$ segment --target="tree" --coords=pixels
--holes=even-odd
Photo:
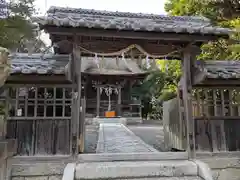
[[[169,14],[183,16],[187,15],[192,16],[190,15],[203,16],[209,18],[213,24],[234,29],[238,29],[240,25],[240,1],[238,0],[201,0],[203,1],[195,0],[169,0],[165,5],[165,9]],[[203,60],[208,60],[212,59],[217,60],[234,60],[232,59],[239,60],[240,58],[240,47],[239,42],[240,40],[239,35],[239,31],[233,34],[230,41],[221,39],[216,42],[210,42],[202,46],[202,54],[197,58]]]
[[[159,69],[151,72],[149,72],[149,74],[140,85],[134,88],[133,87],[132,96],[133,96],[137,97],[142,100],[143,107],[142,110],[142,117],[146,119],[150,116],[150,118],[156,119],[160,119],[162,115],[162,105],[163,101],[166,101],[175,97],[176,97],[176,92],[177,86],[181,76],[181,65],[179,60],[158,60],[157,63]]]
[[[33,4],[34,0],[11,0],[7,5],[7,9],[6,18],[2,18],[0,21],[0,46],[11,49],[18,47],[22,42],[23,39],[30,39],[34,37],[34,31],[33,31],[36,26],[35,26],[31,23],[30,18],[33,14],[35,11]]]
[[[240,6],[240,1],[238,0],[200,0],[202,1],[196,0],[168,0],[168,1],[165,5],[165,10],[170,14],[176,16],[176,15],[181,16],[190,16],[194,15],[203,16],[208,18],[216,22],[230,20],[240,17],[240,10],[239,12]]]

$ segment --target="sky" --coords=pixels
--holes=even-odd
[[[38,10],[39,15],[44,15],[51,5],[52,6],[71,7],[78,8],[82,8],[100,10],[116,11],[127,12],[144,13],[163,14],[167,14],[164,10],[164,5],[167,0],[153,0],[141,1],[145,3],[143,3],[142,4],[140,0],[35,0],[35,5]],[[47,35],[43,34],[41,38],[47,45],[51,45]]]

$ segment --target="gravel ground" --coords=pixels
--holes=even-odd
[[[128,128],[134,133],[138,136],[146,143],[150,145],[159,151],[165,151],[164,148],[164,140],[163,127],[160,125],[146,125],[143,124],[139,125],[129,125]]]
[[[164,142],[163,127],[160,125],[151,125],[141,124],[139,125],[131,125],[127,126],[130,130],[138,136],[146,143],[150,145],[159,151],[164,151]],[[98,127],[93,125],[87,125],[86,127],[85,153],[95,153],[96,147],[97,147],[98,133]]]

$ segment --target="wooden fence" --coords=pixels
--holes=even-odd
[[[194,89],[192,94],[193,114],[194,119],[195,123],[195,135],[196,151],[205,152],[239,151],[240,151],[240,133],[239,129],[240,123],[240,88],[214,88],[200,88]],[[182,150],[186,149],[186,122],[184,117],[182,113],[184,110],[182,104],[182,100],[174,99],[164,103],[164,126],[165,131],[166,145],[173,148]]]
[[[17,151],[18,155],[42,155],[65,154],[70,154],[71,150],[71,117],[72,95],[72,88],[68,85],[64,85],[51,87],[30,85],[26,87],[8,87],[5,92],[6,101],[8,105],[7,132],[7,138],[17,138],[18,142],[18,146]]]

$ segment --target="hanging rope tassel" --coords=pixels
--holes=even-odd
[[[99,66],[99,62],[97,53],[95,53],[95,58],[94,59],[96,64],[99,69],[100,67]]]
[[[149,56],[147,54],[146,59],[147,70],[148,69],[151,67],[149,60]]]

